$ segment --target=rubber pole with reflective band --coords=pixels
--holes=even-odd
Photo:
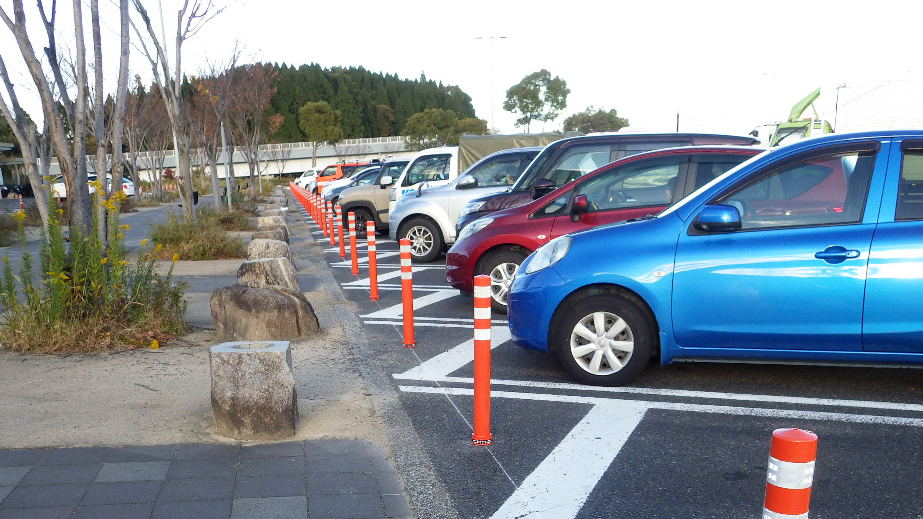
[[[377,255],[375,237],[375,223],[370,221],[366,223],[368,255],[370,294],[370,301],[378,301],[379,299],[377,276]]]
[[[341,259],[345,258],[345,242],[343,234],[342,215],[342,208],[338,203],[335,207],[336,219],[336,226],[338,231],[339,239],[339,255]]]
[[[401,272],[402,304],[404,343],[404,348],[411,348],[415,347],[413,320],[412,270],[411,261],[411,244],[410,240],[405,238],[399,240],[400,248],[400,264]]]
[[[763,519],[808,519],[809,504],[814,472],[818,438],[813,432],[792,428],[776,429],[772,434],[768,464],[765,497],[764,502]]]
[[[356,242],[357,238],[355,224],[355,214],[352,212],[348,212],[349,239],[351,262],[351,272],[354,276],[359,274],[357,254],[357,246]]]
[[[491,315],[490,276],[484,275],[479,275],[474,277],[474,387],[474,408],[472,442],[475,445],[490,445],[492,441],[492,436],[490,432],[490,367],[491,341],[490,337]]]

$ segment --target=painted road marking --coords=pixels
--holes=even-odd
[[[821,420],[860,423],[923,427],[923,419],[893,416],[813,411],[792,410],[772,408],[761,408],[704,404],[681,403],[658,401],[624,400],[587,396],[513,392],[509,391],[492,391],[490,396],[500,398],[511,398],[540,401],[563,402],[597,405],[616,402],[643,405],[648,409],[655,409],[757,417],[766,418],[795,418],[807,420]],[[444,395],[473,395],[473,389],[420,386],[400,386],[400,390],[411,393],[428,393]]]
[[[521,484],[498,510],[492,515],[491,519],[575,518],[593,490],[646,413],[645,406],[632,403],[620,402],[594,406],[587,414]]]
[[[413,299],[413,311],[447,299],[457,296],[457,291],[453,289],[444,289],[419,297]],[[401,319],[403,314],[402,311],[403,304],[399,303],[390,307],[368,314],[360,315],[360,318],[367,319]]]
[[[451,373],[473,362],[474,350],[474,340],[473,338],[402,373],[392,375],[396,379],[403,379],[427,381],[445,378]],[[491,350],[510,340],[510,333],[507,326],[491,326]],[[473,329],[473,318],[470,325]]]

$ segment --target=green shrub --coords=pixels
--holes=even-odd
[[[86,237],[72,231],[69,244],[65,240],[58,220],[63,212],[59,209],[51,211],[48,225],[42,232],[38,272],[33,272],[33,259],[25,246],[24,212],[16,213],[17,231],[23,251],[18,280],[7,257],[3,258],[4,267],[0,302],[5,310],[2,323],[4,347],[13,350],[31,352],[97,352],[111,349],[155,345],[186,331],[184,316],[186,305],[183,296],[186,285],[173,281],[171,266],[165,277],[155,273],[154,250],[144,250],[147,240],[143,241],[139,260],[133,264],[127,260],[122,233],[127,227],[118,224],[118,201],[105,200],[108,222],[108,247],[104,248],[97,236],[99,222],[94,219],[92,232]]]
[[[218,223],[217,218],[199,217],[195,222],[186,220],[171,213],[164,224],[156,224],[152,226],[151,239],[158,247],[156,254],[158,258],[173,258],[185,260],[203,260],[241,258],[246,256],[246,248],[242,240],[228,234]]]

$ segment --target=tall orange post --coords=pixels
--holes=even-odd
[[[369,273],[370,295],[370,301],[378,301],[379,299],[377,276],[377,257],[375,237],[375,223],[370,221],[366,223],[367,238]]]
[[[339,228],[338,224],[340,216],[340,210],[339,205],[336,205],[331,202],[330,209],[331,212],[330,231],[332,239],[331,244],[336,245],[341,245],[343,238],[341,231],[338,236],[337,231]]]
[[[479,275],[474,278],[474,386],[474,408],[472,442],[475,445],[489,445],[493,442],[490,430],[490,366],[491,344],[490,336],[491,320],[490,288],[491,284],[490,276],[484,275]]]
[[[328,218],[329,204],[321,200],[321,220],[320,224],[322,228],[323,236],[328,236]]]
[[[338,203],[335,207],[336,217],[337,222],[336,222],[339,238],[339,255],[341,259],[345,257],[345,242],[343,233],[342,216],[342,208]]]
[[[354,276],[359,274],[357,252],[357,246],[356,242],[357,238],[355,223],[355,214],[349,211],[348,216],[349,235],[351,264],[351,272]]]
[[[336,221],[334,205],[330,202],[325,202],[328,208],[328,214],[329,238],[329,242],[331,246],[335,246],[335,219]]]
[[[411,243],[409,239],[400,239],[400,255],[402,298],[403,327],[404,337],[404,348],[411,348],[415,347],[413,320],[412,270],[411,261]]]
[[[808,517],[810,496],[812,486],[818,438],[813,432],[792,428],[775,430],[772,435],[769,455],[763,517],[771,519],[779,519],[793,517]]]

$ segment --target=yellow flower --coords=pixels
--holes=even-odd
[[[126,224],[122,224],[124,225],[120,225],[119,228],[125,230],[129,230],[131,229],[130,225]]]
[[[119,232],[121,233],[118,233],[118,237],[119,239],[123,239],[123,233]]]
[[[108,257],[103,257],[105,258],[102,258],[100,263],[103,265],[105,265],[108,261]]]
[[[60,274],[59,272],[59,277],[63,280],[68,280],[70,279],[67,275],[62,272]]]
[[[153,349],[159,349],[159,343],[156,338],[151,341],[150,348]]]
[[[119,263],[120,266],[124,266],[128,264],[129,263],[125,260],[121,260]]]
[[[140,244],[142,247],[145,246],[148,241],[148,240],[146,237],[144,240],[143,238]]]
[[[162,250],[163,246],[162,244],[157,244],[155,248],[156,251],[158,252]]]
[[[17,210],[13,215],[15,219],[19,222],[23,222],[25,220],[26,216],[25,212],[21,210]]]
[[[179,260],[179,256],[178,253],[174,253],[172,257],[172,262],[175,263]]]

